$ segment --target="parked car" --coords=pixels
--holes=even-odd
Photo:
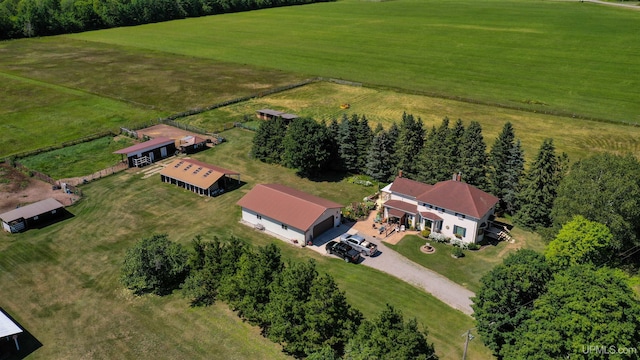
[[[345,260],[345,262],[357,263],[361,258],[360,252],[356,250],[346,243],[334,241],[330,241],[326,246],[326,252],[329,254],[334,254],[340,257]]]
[[[377,251],[377,245],[370,242],[364,239],[361,235],[355,234],[350,234],[346,233],[340,236],[340,241],[349,245],[358,251],[363,255],[369,256],[373,256]]]

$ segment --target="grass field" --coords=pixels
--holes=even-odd
[[[335,2],[224,15],[70,35],[69,38],[120,45],[243,64],[249,64],[309,75],[339,78],[373,84],[475,99],[544,111],[558,111],[636,123],[640,122],[638,55],[640,39],[637,35],[639,13],[635,11],[573,1],[488,0],[479,2],[470,0],[451,2],[435,0],[369,1],[343,0]]]
[[[271,87],[293,83],[302,80],[300,76],[283,72],[166,53],[71,40],[60,37],[0,42],[0,113],[0,129],[4,135],[0,139],[0,157],[57,144],[106,130],[118,131],[121,126],[128,127],[189,109],[201,107],[252,94]]]
[[[21,159],[20,163],[30,169],[42,172],[50,176],[55,179],[84,176],[88,175],[115,165],[122,160],[122,155],[112,153],[115,151],[135,144],[134,140],[130,138],[121,136],[116,138],[112,137],[105,137],[68,147],[39,154]]]
[[[525,155],[529,161],[535,156],[543,140],[548,137],[552,137],[559,152],[566,152],[572,161],[583,158],[595,152],[631,153],[640,158],[640,127],[626,126],[525,112],[466,103],[456,101],[399,93],[392,91],[322,82],[224,107],[208,112],[182,119],[179,121],[205,128],[215,128],[225,123],[243,120],[245,116],[255,120],[255,111],[264,107],[289,112],[327,122],[334,118],[341,119],[343,115],[364,114],[373,128],[379,121],[387,128],[393,121],[400,122],[403,111],[419,116],[423,121],[427,129],[439,125],[444,117],[449,117],[452,123],[461,118],[467,125],[472,119],[481,123],[486,144],[490,147],[506,122],[511,121],[517,137],[521,139]],[[339,108],[344,102],[351,105],[347,111]]]
[[[270,359],[282,358],[277,346],[261,338],[257,331],[238,320],[222,305],[204,309],[188,309],[187,301],[176,294],[163,298],[151,296],[134,298],[118,284],[119,269],[125,250],[139,239],[154,233],[168,233],[171,239],[187,245],[196,234],[225,237],[233,234],[258,246],[273,242],[281,246],[286,258],[303,260],[311,257],[317,260],[319,270],[333,275],[347,293],[349,300],[366,314],[375,314],[387,302],[397,305],[409,317],[416,317],[429,331],[441,359],[460,359],[464,342],[461,333],[474,326],[471,318],[450,308],[417,288],[376,271],[322,256],[310,250],[293,247],[238,223],[241,211],[235,204],[255,183],[278,182],[340,202],[356,201],[366,195],[371,189],[342,181],[313,182],[297,177],[293,171],[247,159],[247,145],[253,133],[237,129],[225,133],[230,142],[198,154],[198,159],[239,171],[247,185],[216,198],[204,198],[169,184],[162,183],[155,176],[144,180],[141,175],[129,171],[110,176],[83,186],[84,199],[69,209],[76,217],[48,227],[14,235],[0,234],[0,281],[4,285],[1,305],[45,345],[33,354],[33,359],[66,358],[115,358],[124,359],[191,358]],[[490,359],[490,352],[478,341],[471,341],[468,358]]]

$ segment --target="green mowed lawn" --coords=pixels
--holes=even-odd
[[[640,104],[637,100],[640,77],[637,67],[640,39],[632,29],[637,29],[638,15],[636,11],[570,1],[533,2],[524,0],[457,1],[423,0],[374,1],[345,0],[311,5],[278,8],[69,35],[67,38],[113,44],[235,63],[256,65],[301,74],[339,78],[366,83],[478,100],[543,111],[556,111],[636,123],[640,122]]]
[[[90,175],[96,172],[113,166],[122,160],[122,155],[113,153],[114,151],[134,145],[136,142],[131,138],[122,136],[114,137],[109,136],[63,148],[20,159],[20,163],[30,169],[44,173],[55,179],[60,179]]]
[[[405,236],[397,245],[386,245],[411,260],[442,275],[474,292],[478,291],[481,287],[480,278],[496,265],[501,264],[504,258],[519,249],[526,248],[542,252],[544,248],[544,243],[537,234],[531,233],[515,227],[512,232],[515,239],[515,243],[500,242],[496,245],[487,245],[476,251],[465,250],[462,258],[455,259],[451,257],[452,245],[439,243],[414,235]],[[428,242],[435,248],[437,252],[430,254],[423,253],[420,248]]]
[[[169,184],[161,183],[157,177],[144,178],[134,169],[101,179],[83,186],[84,199],[69,209],[75,217],[47,227],[12,235],[0,234],[0,280],[3,285],[3,307],[44,345],[33,354],[32,358],[112,358],[135,359],[172,358],[202,358],[263,359],[282,358],[278,346],[261,338],[258,330],[235,318],[222,303],[209,308],[189,309],[187,301],[177,294],[162,298],[152,296],[134,297],[118,283],[119,268],[126,250],[137,240],[155,233],[167,233],[172,240],[188,246],[195,235],[202,234],[204,238],[236,236],[258,246],[274,243],[280,245],[285,258],[303,261],[314,258],[320,271],[332,274],[344,289],[350,302],[369,316],[373,316],[388,302],[400,308],[407,317],[414,317],[430,331],[429,335],[442,359],[460,359],[464,343],[462,333],[473,326],[473,319],[452,309],[418,289],[380,272],[321,255],[308,249],[298,248],[267,236],[239,223],[240,209],[234,204],[257,183],[278,182],[343,203],[360,200],[370,189],[336,179],[314,182],[297,177],[292,170],[256,162],[247,157],[247,145],[252,136],[252,132],[236,129],[226,133],[229,142],[196,155],[198,159],[241,172],[245,186],[215,198],[204,198]],[[490,352],[478,341],[471,341],[468,357],[476,359],[491,359]]]

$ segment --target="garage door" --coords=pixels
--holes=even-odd
[[[314,239],[327,230],[332,228],[333,226],[333,220],[334,222],[333,216],[329,217],[318,224],[313,228],[313,237]]]

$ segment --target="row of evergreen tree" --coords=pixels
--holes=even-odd
[[[461,120],[457,120],[452,126],[446,117],[438,127],[434,126],[427,132],[421,119],[405,112],[399,124],[394,122],[387,130],[380,123],[372,130],[365,115],[344,116],[340,121],[333,119],[328,126],[309,119],[299,118],[288,125],[281,119],[262,122],[253,140],[252,155],[261,161],[278,164],[297,169],[302,175],[314,177],[325,171],[338,171],[368,175],[381,182],[390,182],[401,170],[404,177],[427,183],[432,183],[451,179],[453,174],[461,174],[462,180],[500,198],[500,211],[516,215],[516,221],[529,228],[547,227],[552,223],[549,213],[556,195],[557,186],[566,170],[567,160],[566,155],[557,156],[551,139],[545,139],[534,161],[525,174],[525,160],[520,140],[516,138],[512,124],[507,121],[488,153],[480,124],[472,120],[466,128]]]
[[[54,35],[123,26],[130,26],[185,18],[244,11],[273,7],[295,5],[331,1],[333,0],[107,0],[82,0],[78,1],[64,0],[1,0],[0,5],[0,39]]]
[[[365,319],[362,313],[347,302],[344,291],[340,290],[332,276],[318,273],[314,260],[303,262],[291,261],[284,263],[278,247],[273,244],[255,248],[238,239],[204,241],[198,236],[193,241],[193,252],[189,252],[182,245],[169,241],[167,235],[156,235],[141,240],[127,252],[122,270],[122,283],[137,294],[150,293],[166,294],[181,286],[184,294],[194,306],[213,304],[218,299],[224,301],[242,318],[252,324],[260,327],[264,336],[282,345],[285,352],[297,358],[320,359],[328,360],[341,358],[352,359],[437,359],[432,345],[427,342],[427,333],[419,329],[416,319],[405,321],[400,310],[388,305],[375,317]]]

